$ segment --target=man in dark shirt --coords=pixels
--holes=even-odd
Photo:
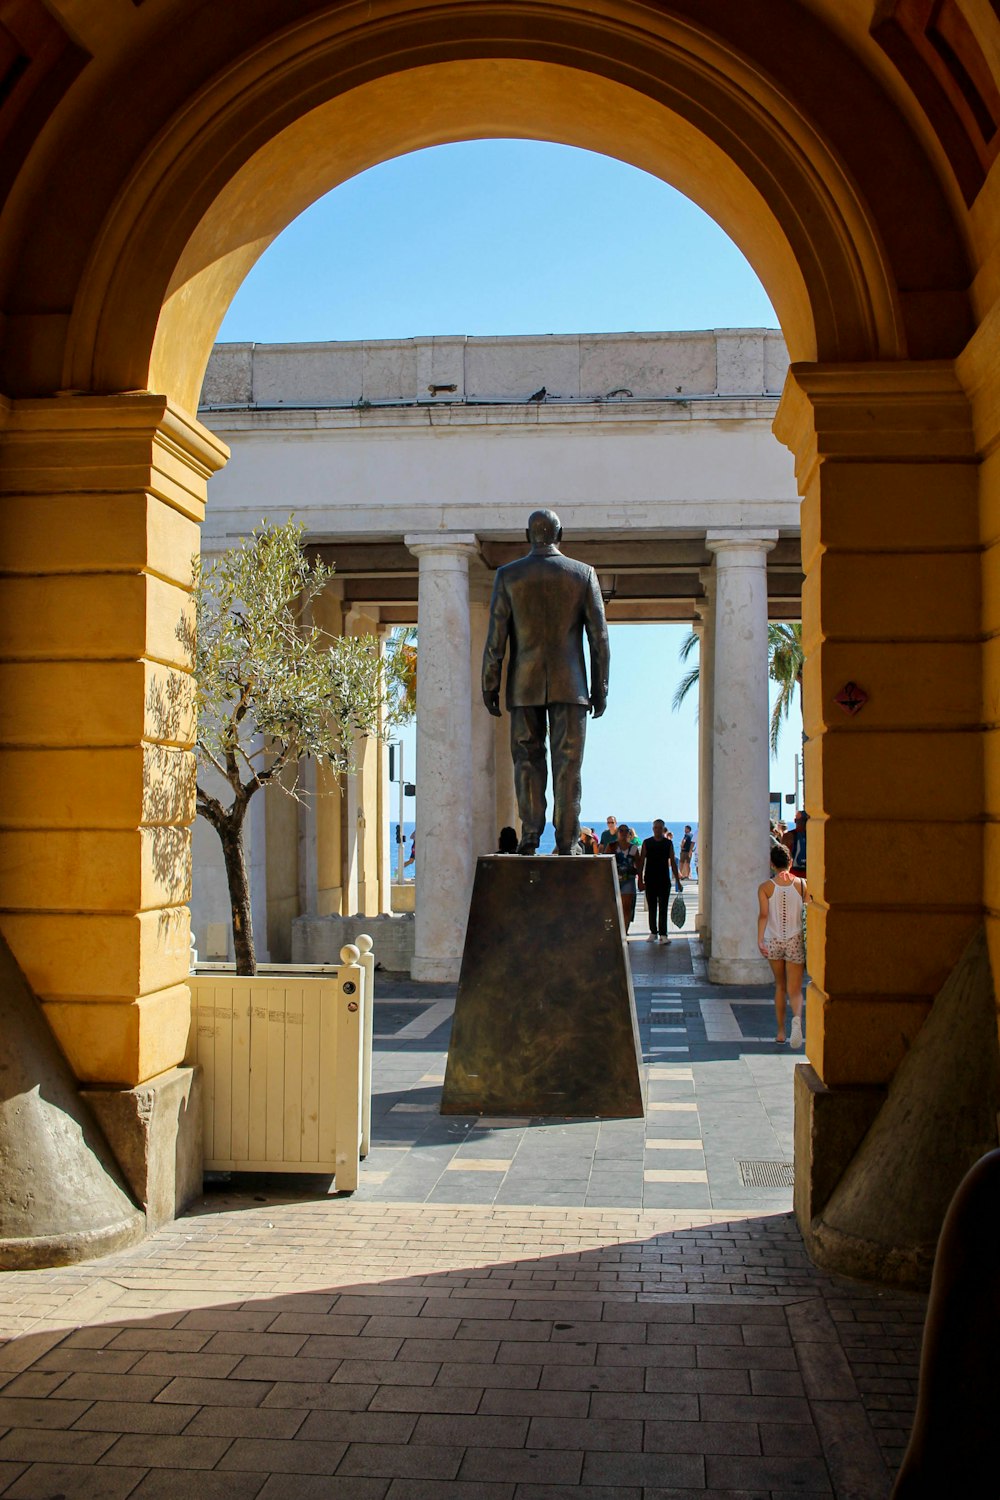
[[[644,840],[641,845],[638,875],[638,888],[645,891],[650,930],[649,942],[670,944],[668,933],[668,912],[671,889],[671,874],[679,891],[680,878],[672,839],[666,836],[664,820],[658,819],[653,822],[653,836]]]
[[[789,850],[792,859],[791,872],[793,876],[805,878],[807,871],[807,829],[808,815],[803,809],[795,813],[793,829],[787,831],[782,837],[782,841]]]

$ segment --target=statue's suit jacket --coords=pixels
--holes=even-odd
[[[603,603],[593,567],[563,556],[555,545],[534,547],[528,555],[497,569],[490,608],[489,629],[483,659],[482,688],[486,693],[498,691],[505,648],[510,644],[506,696],[507,708],[563,703],[591,704],[583,651],[584,630],[589,642],[592,690],[602,702],[606,700],[609,669],[609,641]]]

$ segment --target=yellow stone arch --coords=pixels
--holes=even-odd
[[[129,8],[104,0],[39,0],[24,64],[0,117],[12,123],[0,244],[3,547],[8,607],[0,685],[9,713],[1,754],[9,794],[0,832],[0,920],[80,1078],[122,1086],[160,1075],[180,1061],[186,1029],[184,905],[191,776],[184,619],[206,479],[226,454],[191,417],[216,329],[242,277],[274,236],[318,195],[378,161],[422,146],[483,136],[532,136],[603,151],[665,178],[701,204],[747,253],[776,306],[794,363],[778,428],[796,454],[802,492],[813,845],[822,893],[813,934],[810,1057],[828,1086],[884,1085],[984,908],[992,925],[992,766],[994,419],[998,336],[991,316],[1000,286],[997,181],[988,145],[963,146],[961,98],[921,91],[923,74],[907,60],[922,38],[892,31],[896,7],[816,0],[542,3],[538,0],[382,0],[290,6],[277,0],[220,8],[173,0]],[[1000,77],[1000,23],[986,0],[954,0],[984,69]],[[889,825],[894,888],[855,873],[858,834],[875,817]],[[962,857],[947,884],[917,879],[926,822],[948,826]],[[838,721],[833,697],[846,676],[864,682],[871,702],[857,726]]]

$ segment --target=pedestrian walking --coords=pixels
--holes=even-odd
[[[795,812],[793,827],[782,834],[782,841],[789,851],[791,858],[791,874],[802,878],[806,877],[807,833],[808,814],[803,810]]]
[[[672,877],[678,892],[683,888],[672,841],[665,828],[664,820],[656,818],[653,822],[653,836],[643,841],[640,848],[637,875],[638,890],[645,891],[650,932],[649,942],[669,944],[668,924]]]
[[[691,875],[691,867],[694,851],[694,840],[691,825],[685,825],[684,832],[681,840],[678,860],[680,877],[682,880],[689,879]]]
[[[601,853],[612,853],[617,842],[618,826],[618,819],[613,815],[608,815],[606,820],[607,828],[601,832],[599,843],[599,848]]]
[[[790,1046],[797,1049],[802,1046],[802,987],[805,962],[802,921],[804,903],[809,899],[805,880],[792,874],[790,870],[791,856],[787,848],[780,844],[772,849],[770,857],[773,878],[759,885],[758,946],[763,956],[768,959],[775,981],[774,1000],[777,1024],[776,1042],[784,1045],[787,1004],[791,1006]]]
[[[626,934],[629,930],[634,914],[637,889],[637,882],[640,851],[632,842],[632,831],[627,824],[617,824],[617,841],[613,848],[613,852],[616,863]]]

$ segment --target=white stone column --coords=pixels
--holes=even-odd
[[[416,935],[411,973],[414,980],[449,981],[458,979],[465,936],[474,866],[472,812],[472,735],[468,567],[477,549],[474,534],[408,534],[405,545],[419,558],[418,605],[419,651],[416,739]]]
[[[699,790],[697,856],[699,888],[699,910],[695,925],[707,955],[711,953],[711,883],[712,859],[715,638],[715,571],[710,568],[702,571],[701,578],[704,595],[695,605],[699,618],[695,630],[699,637],[699,745]]]
[[[760,954],[756,942],[757,888],[768,875],[769,767],[767,645],[767,554],[777,541],[777,532],[747,534],[735,529],[708,532],[706,545],[715,555],[715,638],[712,845],[710,853],[711,905],[711,955],[708,967],[709,980],[721,984],[764,983],[770,978],[770,968]]]
[[[480,578],[470,574],[469,603],[470,621],[471,740],[472,772],[472,835],[474,856],[493,853],[497,848],[495,753],[495,720],[483,704],[481,689],[482,660],[488,628],[492,584],[488,577]]]

